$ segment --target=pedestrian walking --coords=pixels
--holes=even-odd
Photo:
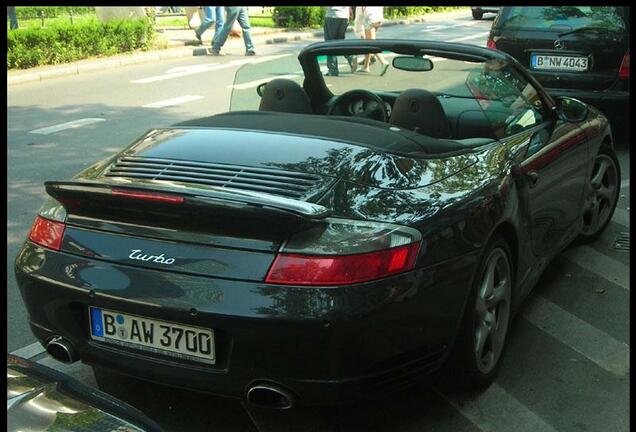
[[[365,39],[375,40],[376,38],[377,31],[381,25],[383,20],[383,7],[368,6],[364,8],[364,15]],[[381,64],[382,69],[381,70],[380,76],[383,76],[387,71],[389,67],[389,64],[380,53],[376,54],[366,54],[362,72],[370,72],[369,64],[370,65],[372,56],[378,60]]]
[[[223,5],[218,7],[203,7],[204,19],[200,26],[195,30],[195,36],[199,42],[202,42],[202,34],[214,24],[215,24],[215,31],[214,36],[212,40],[212,45],[220,30],[224,24],[224,17],[225,11]]]
[[[328,7],[325,16],[323,27],[325,40],[332,40],[345,39],[345,35],[351,14],[351,8],[347,6],[336,6],[334,7]],[[327,67],[328,69],[327,76],[339,76],[338,63],[337,56],[327,56]],[[357,66],[357,62],[353,61],[353,56],[346,56],[348,62],[351,68],[351,72],[355,73]]]
[[[18,22],[16,11],[16,7],[14,5],[13,7],[9,6],[7,8],[7,14],[9,18],[10,22],[10,29],[19,29]]]
[[[365,7],[355,7],[354,18],[354,29],[355,33],[359,35],[361,39],[365,39],[365,35],[364,20],[365,20],[364,11]]]
[[[235,21],[238,21],[242,31],[244,43],[246,48],[245,55],[248,56],[252,56],[256,55],[250,33],[250,26],[247,7],[230,7],[226,7],[226,20],[223,26],[220,30],[218,37],[215,35],[212,48],[212,55],[217,56],[222,55],[220,51],[227,39],[231,31]]]

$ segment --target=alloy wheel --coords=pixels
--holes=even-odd
[[[604,227],[612,215],[618,196],[618,171],[614,159],[606,154],[600,153],[595,160],[591,177],[588,183],[588,195],[585,203],[584,212],[584,226],[581,234],[590,236],[594,235]]]
[[[486,262],[485,270],[480,283],[475,304],[476,312],[474,326],[474,350],[478,368],[483,374],[487,374],[494,369],[502,352],[507,332],[510,312],[511,288],[511,267],[506,252],[500,248],[494,248],[490,254]]]

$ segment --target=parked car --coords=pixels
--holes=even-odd
[[[241,398],[258,405],[289,409],[292,405],[348,402],[358,398],[376,398],[410,385],[446,363],[462,386],[482,389],[495,379],[513,314],[534,285],[547,263],[573,240],[592,241],[609,223],[619,195],[620,172],[607,119],[597,110],[571,98],[553,98],[516,60],[502,52],[472,45],[408,40],[342,40],[309,44],[296,59],[287,54],[260,64],[245,64],[236,75],[230,112],[150,130],[121,152],[86,169],[71,180],[47,181],[47,199],[16,259],[16,276],[34,334],[55,358],[70,362],[80,359],[98,370],[109,370],[160,383]],[[381,56],[369,73],[349,73],[345,68],[367,54]],[[340,63],[340,76],[322,76],[326,59]]]
[[[473,18],[474,19],[479,20],[483,18],[484,13],[492,13],[496,14],[499,12],[500,6],[471,6],[471,10]]]
[[[488,41],[488,47],[499,49],[511,55],[530,71],[533,76],[554,96],[567,96],[579,99],[598,108],[609,117],[613,123],[623,129],[629,124],[629,87],[630,65],[629,6],[534,6],[512,7],[504,6],[493,24]]]
[[[161,432],[160,426],[136,409],[105,393],[87,386],[64,374],[48,367],[17,356],[7,354],[7,432],[30,431],[74,431],[109,432],[113,431],[124,432]]]

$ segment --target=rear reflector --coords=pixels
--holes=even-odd
[[[274,261],[265,279],[266,283],[290,285],[304,285],[319,286],[342,285],[365,282],[382,278],[412,269],[415,264],[420,244],[418,242],[402,246],[367,253],[352,255],[323,255],[279,254]]]
[[[623,58],[619,71],[619,78],[624,79],[629,79],[630,73],[630,56],[629,51],[627,51]]]
[[[140,200],[159,202],[171,203],[176,204],[180,204],[184,202],[185,198],[181,196],[173,195],[162,194],[150,192],[132,191],[118,189],[114,189],[110,192],[112,196],[117,196]]]
[[[65,224],[60,222],[56,222],[37,216],[29,235],[29,239],[33,242],[44,247],[56,250],[60,250],[65,228]]]
[[[487,41],[487,48],[493,49],[497,49],[495,41],[491,38],[490,37]]]

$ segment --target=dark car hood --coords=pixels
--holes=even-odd
[[[242,129],[216,128],[174,128],[151,130],[114,158],[97,165],[83,173],[81,177],[97,180],[108,173],[109,168],[123,158],[131,158],[169,163],[188,161],[205,164],[214,164],[221,169],[226,165],[231,169],[249,168],[274,170],[273,173],[300,173],[314,175],[325,180],[318,182],[316,189],[328,188],[337,178],[358,184],[385,189],[412,189],[426,186],[456,173],[475,163],[477,159],[471,153],[435,158],[419,158],[393,154],[351,143],[318,137]]]

